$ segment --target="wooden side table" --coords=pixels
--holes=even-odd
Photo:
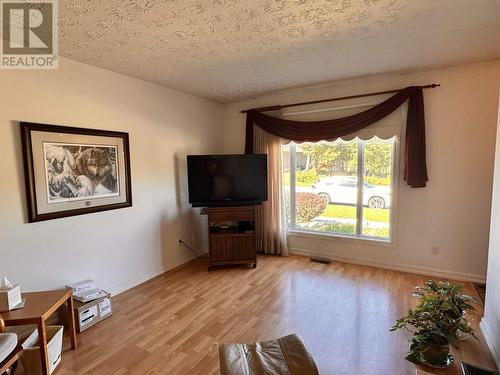
[[[77,343],[74,319],[72,289],[25,293],[21,296],[26,299],[25,305],[22,309],[1,313],[6,326],[16,326],[21,325],[36,324],[39,336],[42,374],[49,375],[49,367],[47,347],[46,320],[61,306],[67,302],[69,331],[71,340],[71,348],[76,349]]]
[[[254,269],[257,264],[256,239],[256,206],[241,206],[239,207],[208,207],[208,216],[209,244],[209,272],[215,265],[244,264],[251,264]],[[237,223],[237,226],[225,229],[218,226],[219,222],[232,222]]]

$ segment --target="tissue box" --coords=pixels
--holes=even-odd
[[[15,285],[11,288],[5,289],[0,289],[0,311],[8,311],[13,309],[14,307],[22,302],[20,285]]]

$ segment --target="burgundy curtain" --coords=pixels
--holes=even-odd
[[[422,88],[418,86],[412,86],[402,89],[385,101],[367,110],[357,114],[337,119],[311,122],[295,121],[275,118],[253,110],[247,112],[245,153],[253,153],[254,138],[253,125],[257,126],[269,133],[281,138],[298,142],[315,142],[323,140],[330,141],[351,134],[369,126],[389,115],[408,100],[408,108],[405,145],[405,166],[404,177],[408,185],[414,188],[425,187],[428,180],[426,162],[425,125],[423,95]]]

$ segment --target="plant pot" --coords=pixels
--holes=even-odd
[[[453,363],[453,357],[450,352],[449,344],[443,345],[433,344],[429,344],[429,346],[422,351],[421,362],[425,365],[435,368],[445,368],[450,367]]]

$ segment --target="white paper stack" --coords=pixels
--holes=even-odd
[[[98,288],[94,280],[87,279],[65,285],[73,290],[73,297],[74,299],[84,303],[92,301],[110,295],[105,291]]]
[[[97,299],[108,296],[110,294],[105,291],[100,289],[90,289],[92,290],[88,290],[76,293],[73,294],[73,298],[79,301],[84,303],[96,300]]]
[[[74,293],[78,293],[94,289],[97,289],[97,286],[94,280],[88,279],[84,279],[86,280],[83,280],[72,283],[67,284],[66,287],[72,289]]]

